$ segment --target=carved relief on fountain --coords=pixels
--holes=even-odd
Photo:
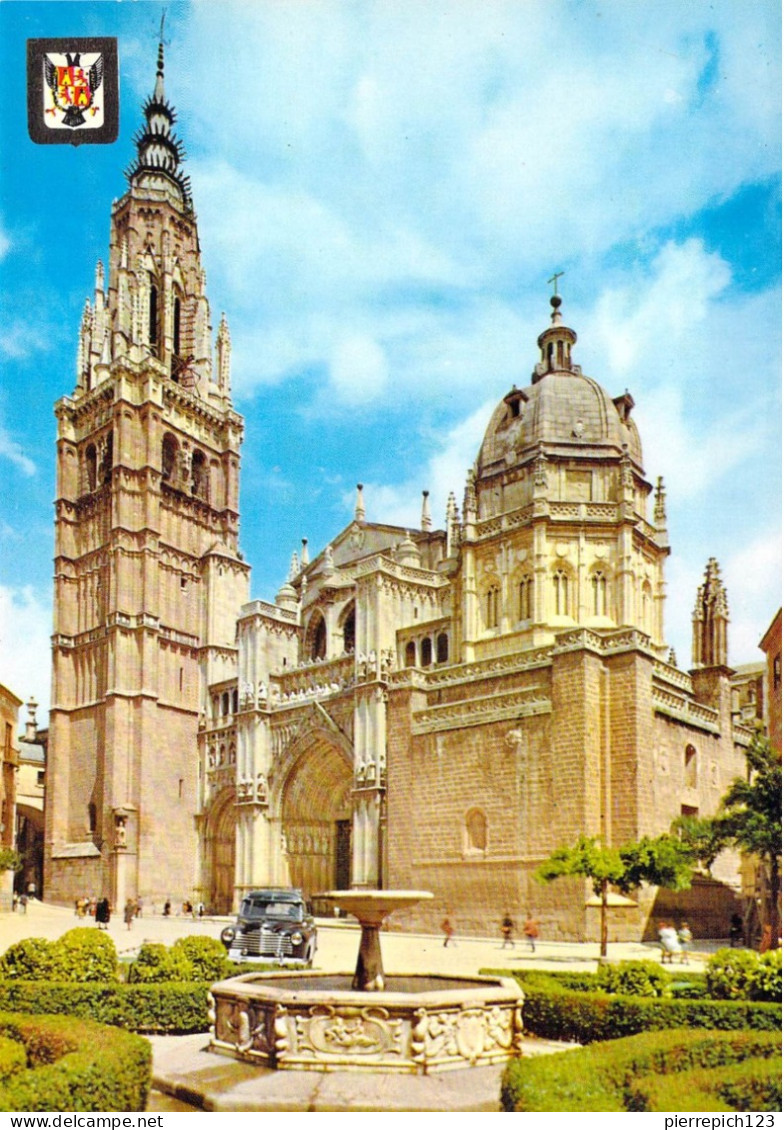
[[[371,1070],[418,1074],[497,1064],[521,1052],[522,1030],[522,995],[516,983],[507,979],[474,977],[459,983],[459,979],[433,976],[389,977],[386,991],[369,994],[350,991],[351,978],[306,972],[294,974],[248,975],[212,986],[215,1002],[212,1012],[212,1049],[267,1067],[292,1070]],[[330,982],[325,993],[323,981]]]

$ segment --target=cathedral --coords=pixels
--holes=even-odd
[[[118,907],[130,896],[152,907],[183,898],[226,914],[251,887],[291,884],[312,898],[325,890],[352,886],[430,889],[434,902],[407,913],[406,926],[433,930],[446,914],[460,933],[492,934],[505,914],[535,913],[549,938],[586,938],[596,933],[596,909],[583,882],[535,883],[532,872],[556,848],[585,833],[615,845],[668,830],[677,815],[713,813],[731,780],[743,772],[752,731],[733,715],[727,651],[728,604],[717,563],[709,561],[694,610],[692,668],[681,671],[664,637],[665,562],[669,552],[664,484],[647,479],[631,394],[610,395],[575,362],[577,334],[565,324],[558,293],[532,355],[531,384],[506,392],[492,415],[460,501],[450,494],[443,528],[435,528],[425,491],[418,530],[369,521],[360,484],[352,521],[312,558],[305,541],[274,600],[249,600],[249,567],[239,549],[239,471],[243,421],[231,402],[229,329],[222,317],[214,341],[191,191],[165,90],[162,46],[154,90],[146,105],[125,195],[112,206],[108,278],[101,264],[81,322],[75,391],[58,402],[53,685],[46,800],[45,891],[51,901],[106,893]],[[643,890],[619,909],[623,936],[642,937],[662,892]],[[729,860],[721,879],[735,883],[737,867]]]

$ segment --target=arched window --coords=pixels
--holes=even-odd
[[[178,357],[181,355],[181,300],[178,294],[174,299],[173,308],[173,354]]]
[[[646,632],[650,632],[651,626],[652,602],[652,591],[650,582],[646,580],[643,582],[641,590],[641,609],[642,627]]]
[[[232,711],[235,715],[238,711],[238,690],[234,689],[232,692]]]
[[[405,667],[412,667],[416,666],[416,645],[414,641],[410,641],[406,644],[405,653]]]
[[[228,692],[224,692],[221,697],[221,712],[223,716],[227,716],[229,713],[229,696]]]
[[[85,454],[86,481],[87,491],[92,492],[96,489],[97,481],[97,455],[95,446],[91,443],[87,448]]]
[[[569,614],[569,580],[567,574],[562,570],[558,570],[553,575],[554,614],[558,616],[565,616]]]
[[[487,819],[482,809],[474,808],[466,813],[464,831],[464,848],[466,852],[485,852],[487,848]]]
[[[113,433],[109,432],[106,437],[100,466],[99,475],[101,485],[111,482],[112,469],[113,465]]]
[[[323,615],[317,611],[311,619],[308,631],[308,635],[310,644],[309,651],[309,659],[314,660],[326,658],[327,642],[327,635],[326,624]]]
[[[344,619],[343,626],[343,649],[345,653],[352,653],[355,648],[356,624],[355,607],[352,605]]]
[[[518,619],[522,621],[531,619],[533,614],[532,601],[533,583],[531,575],[526,575],[519,582],[519,611]]]
[[[447,633],[441,633],[437,636],[436,645],[436,659],[437,663],[444,663],[448,662],[449,656],[449,639]]]
[[[421,643],[421,667],[429,667],[432,663],[432,641],[429,637],[425,637]]]
[[[97,810],[94,802],[90,802],[88,805],[88,829],[90,834],[95,833],[97,829]]]
[[[148,339],[152,352],[157,356],[158,352],[159,336],[159,294],[157,285],[151,274],[150,279],[148,320]]]
[[[193,453],[191,465],[191,492],[193,496],[207,500],[208,490],[208,478],[207,463],[205,455],[200,451],[197,450]]]
[[[601,571],[597,571],[591,577],[591,581],[593,600],[593,610],[595,616],[607,616],[607,585],[606,578]]]
[[[177,460],[178,447],[177,442],[172,435],[168,434],[164,436],[162,444],[162,481],[171,483],[174,479]]]
[[[499,623],[500,609],[500,587],[497,585],[493,585],[485,592],[485,624],[486,628],[497,628]]]
[[[697,787],[697,778],[698,762],[697,751],[693,745],[688,745],[685,750],[684,757],[684,783],[686,787],[693,789]]]

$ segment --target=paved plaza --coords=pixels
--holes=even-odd
[[[338,1072],[331,1073],[270,1071],[205,1052],[206,1034],[152,1038],[154,1085],[149,1109],[163,1111],[490,1111],[497,1110],[502,1066],[477,1068],[424,1077]],[[533,954],[526,942],[517,941],[514,948],[501,949],[500,928],[498,937],[454,939],[446,948],[441,936],[384,932],[381,940],[387,972],[424,972],[470,976],[485,968],[595,970],[599,953],[599,944],[538,941]],[[129,930],[119,916],[112,919],[108,930],[121,956],[131,957],[144,941],[170,943],[193,933],[217,938],[229,918],[174,916],[151,915],[135,920]],[[33,901],[25,913],[0,913],[0,950],[27,936],[55,939],[75,926],[92,926],[92,919],[78,918],[71,909]],[[315,967],[325,972],[353,971],[359,942],[359,927],[351,920],[321,921]],[[610,943],[609,958],[613,961],[636,959],[659,960],[659,947],[652,943]],[[701,970],[708,955],[727,942],[698,941],[684,969]],[[526,1039],[524,1054],[549,1054],[565,1048],[546,1041]]]
[[[514,949],[501,950],[500,923],[497,936],[464,938],[456,935],[448,947],[444,947],[442,936],[402,933],[392,930],[382,932],[385,969],[390,972],[397,971],[471,975],[486,967],[561,969],[577,971],[594,971],[599,954],[599,943],[551,942],[544,938],[538,940],[533,954],[525,940],[517,939]],[[170,943],[181,937],[196,934],[219,938],[222,927],[234,920],[229,917],[206,917],[201,919],[175,913],[168,917],[153,915],[135,919],[129,930],[118,914],[113,916],[108,930],[121,956],[132,956],[144,941]],[[54,939],[76,926],[94,926],[92,918],[78,918],[71,909],[33,900],[24,915],[20,911],[0,913],[0,952],[22,938],[34,936]],[[325,972],[353,971],[359,943],[359,926],[352,920],[331,920],[319,919],[319,947],[314,965]],[[610,942],[609,957],[610,961],[659,959],[659,947],[656,943]],[[728,942],[723,939],[715,941],[696,940],[685,969],[700,970],[707,956]]]

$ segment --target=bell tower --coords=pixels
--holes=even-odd
[[[235,623],[248,592],[249,569],[239,550],[239,455],[244,423],[232,406],[230,383],[231,342],[225,317],[221,318],[213,351],[211,319],[189,180],[183,171],[184,149],[173,131],[177,115],[165,96],[163,43],[159,44],[155,89],[143,107],[144,123],[134,139],[137,155],[127,172],[128,190],[112,207],[108,275],[98,262],[93,299],[85,304],[79,335],[75,389],[57,403],[57,488],[55,526],[53,678],[47,794],[45,886],[48,899],[67,902],[80,895],[107,894],[118,908],[129,896],[155,903],[192,897],[197,853],[198,731],[209,682],[232,677],[236,668]]]

